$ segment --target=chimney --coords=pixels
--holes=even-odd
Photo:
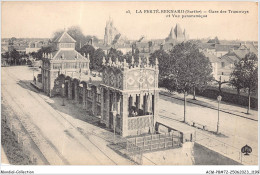
[[[134,55],[135,51],[135,47],[133,43],[132,45],[132,55]]]
[[[93,39],[92,37],[89,41],[89,43],[92,47],[93,45]]]
[[[148,44],[149,49],[149,53],[153,52],[152,51],[152,45],[153,45],[152,41],[149,41]]]
[[[161,42],[160,46],[160,50],[163,50],[163,44]]]

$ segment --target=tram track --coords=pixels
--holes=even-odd
[[[99,135],[94,132],[93,133],[94,129],[92,132],[86,132],[88,135],[87,137],[84,133],[83,133],[79,131],[78,131],[78,127],[73,125],[73,124],[64,117],[60,112],[56,111],[64,120],[70,124],[70,126],[71,126],[77,131],[83,136],[87,139],[98,149],[108,158],[116,165],[118,164],[114,161],[104,152],[94,143],[89,139],[89,135],[91,135],[96,136],[94,137],[98,137],[108,142],[112,142],[109,140],[108,140],[105,138]],[[25,86],[29,88],[32,91],[36,93],[40,93],[38,92],[40,91],[27,84],[21,80],[17,78],[11,73],[11,76],[9,73],[8,75],[12,77],[12,78],[17,80],[19,85],[21,86]],[[145,156],[144,155],[142,156],[154,165],[158,165],[157,164]],[[30,97],[33,97],[38,103],[42,103],[32,95],[30,91],[27,92],[32,96]],[[43,98],[38,94],[37,94],[40,98],[44,100],[44,98]],[[56,120],[58,120],[54,117],[56,116],[53,116]],[[83,146],[87,149],[84,145],[81,146]],[[60,122],[59,120],[58,122]]]
[[[24,117],[25,118],[16,117],[17,119],[25,129],[31,139],[38,148],[50,165],[51,163],[55,164],[58,162],[50,162],[50,160],[54,160],[49,158],[51,157],[47,155],[50,154],[44,149],[41,148],[43,147],[49,150],[56,150],[54,151],[56,152],[51,154],[56,154],[57,153],[62,162],[66,164],[69,164],[67,160],[61,155],[57,149],[42,133],[38,127],[29,120],[30,117],[24,112],[23,112],[22,108],[11,95],[6,89],[6,88],[2,86],[2,87],[12,100],[14,104],[18,107],[20,112],[21,112]],[[50,147],[51,147],[51,149],[47,148]]]
[[[78,131],[78,127],[73,124],[68,120],[59,112],[56,109],[55,112],[73,128],[76,130],[74,131],[81,135],[86,139],[95,147],[105,156],[114,164],[117,165],[117,163],[113,160],[100,148],[92,141],[89,138],[89,136],[87,136]],[[43,103],[39,101],[36,97],[33,96],[30,91],[36,92],[36,95],[42,99],[43,99],[44,102],[44,98],[37,94],[39,91],[34,89],[34,88],[27,84],[21,80],[15,77],[12,73],[8,72],[8,74],[13,80],[17,80],[19,85],[21,86],[25,86],[31,90],[29,90],[27,90],[27,91],[33,99],[34,98],[39,104],[40,105],[44,104]],[[94,157],[95,157],[90,150],[75,137],[73,138],[82,146]],[[54,115],[50,113],[53,118],[61,124],[64,125],[62,122],[57,119]],[[97,161],[101,163],[98,159]],[[99,137],[103,139],[105,138]],[[97,135],[94,135],[95,136],[97,137]],[[38,148],[40,149],[39,146]],[[93,133],[91,134],[93,135]],[[67,161],[66,163],[68,163]]]

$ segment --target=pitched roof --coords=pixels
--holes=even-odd
[[[242,50],[238,49],[240,50],[235,50],[233,51],[236,56],[240,59],[244,58],[247,53],[249,53],[249,51],[247,50]]]
[[[211,43],[198,43],[198,47],[202,49],[215,49],[215,44]]]
[[[184,35],[182,30],[179,24],[177,23],[175,28],[174,31],[177,39],[184,39]]]
[[[75,43],[76,42],[65,30],[62,35],[55,40],[54,42],[65,43]]]
[[[252,43],[246,43],[246,47],[250,50],[250,52],[256,53],[254,54],[258,55],[258,48]]]
[[[235,54],[233,53],[235,52],[230,52],[227,54],[223,55],[220,59],[220,60],[224,60],[228,62],[233,64],[234,63],[240,60],[240,58]]]
[[[230,50],[234,48],[234,49],[238,49],[239,45],[230,45],[216,44],[215,47],[216,51],[224,51],[228,52]]]
[[[59,51],[52,52],[53,58],[51,59],[58,60],[70,60],[83,59],[87,59],[75,50],[57,50]]]
[[[207,58],[209,58],[210,62],[213,63],[219,62],[220,60],[218,57],[205,51],[202,51]]]

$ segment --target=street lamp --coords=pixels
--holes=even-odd
[[[34,77],[34,67],[33,69],[33,79]]]
[[[113,116],[113,120],[114,134],[114,144],[115,142],[115,134],[116,136],[115,131],[116,126],[115,123],[116,119],[117,111],[113,110],[115,111],[112,111]]]
[[[64,88],[65,86],[63,82],[62,87],[62,106],[65,106],[64,99]]]
[[[217,135],[219,132],[219,108],[220,102],[222,98],[220,95],[217,97],[218,103],[218,116],[217,129]]]

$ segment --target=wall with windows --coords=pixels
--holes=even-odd
[[[58,46],[59,49],[64,48],[70,48],[74,49],[75,47],[75,43],[59,43]]]

